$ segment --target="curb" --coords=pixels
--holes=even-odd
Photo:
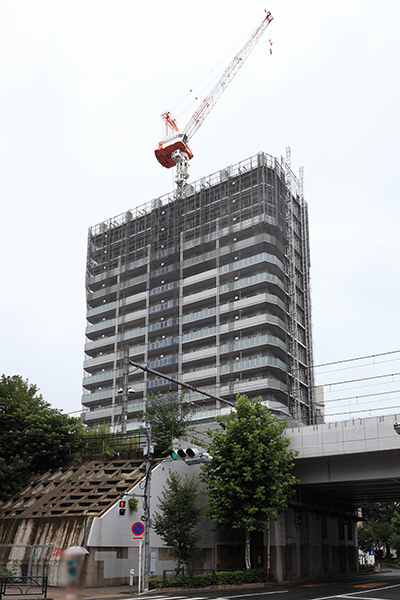
[[[160,588],[156,588],[147,592],[143,592],[137,596],[142,596],[155,593],[166,593],[166,594],[179,591],[183,592],[186,591],[202,590],[207,591],[220,590],[238,590],[260,588],[264,589],[268,589],[278,585],[273,582],[266,582],[264,583],[254,583],[244,584],[239,586],[231,585],[217,585],[202,587],[176,587]]]

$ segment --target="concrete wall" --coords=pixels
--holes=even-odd
[[[28,519],[16,518],[11,519],[7,518],[0,519],[0,562],[10,568],[16,566],[18,575],[27,575],[31,566],[31,575],[47,574],[49,578],[49,585],[59,585],[61,581],[60,562],[60,555],[62,550],[74,544],[86,546],[88,536],[91,526],[91,517],[66,517],[32,518]],[[12,561],[18,561],[17,565]]]
[[[279,520],[271,524],[270,540],[271,570],[278,579],[330,576],[357,571],[357,540],[354,521],[347,525],[339,516],[329,516],[309,510],[289,508],[286,514],[282,515]],[[102,518],[94,518],[88,541],[89,551],[86,585],[107,585],[127,583],[130,568],[138,569],[138,541],[132,537],[131,527],[135,521],[140,521],[141,512],[141,499],[137,511],[119,519],[117,515],[117,506],[112,507]],[[193,568],[218,568],[223,569],[224,565],[242,567],[239,555],[244,546],[244,530],[234,530],[228,535],[212,531],[212,523],[204,519],[199,528],[203,535],[201,544],[204,548],[194,561]],[[170,462],[164,461],[153,470],[151,489],[152,503],[152,516],[157,510],[157,501],[171,471],[190,476],[199,474],[200,466],[189,467],[182,461]],[[163,570],[174,570],[176,562],[172,549],[166,548],[158,535],[151,529],[150,534],[150,551],[154,553],[156,558],[154,575],[161,577]],[[264,535],[255,533],[252,537],[252,560],[262,560],[267,551],[267,531]],[[141,489],[137,486],[131,492],[141,494]]]

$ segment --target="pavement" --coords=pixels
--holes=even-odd
[[[359,575],[352,575],[338,579],[320,580],[299,580],[283,581],[276,584],[249,584],[241,586],[215,586],[207,588],[191,588],[158,589],[139,596],[143,600],[270,600],[400,600],[400,570],[391,570]],[[79,591],[77,600],[115,600],[119,598],[123,600],[138,599],[136,591],[126,585],[94,588],[86,588]],[[66,600],[65,590],[58,588],[48,587],[47,600]],[[28,600],[34,600],[31,595]],[[14,600],[19,597],[13,596]]]

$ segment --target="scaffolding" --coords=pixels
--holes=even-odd
[[[201,282],[201,269],[216,269],[216,289],[221,291],[228,275],[236,268],[235,248],[240,246],[246,256],[259,243],[270,245],[283,266],[274,268],[286,281],[278,295],[286,313],[286,402],[295,421],[310,422],[309,386],[312,352],[307,349],[307,340],[311,340],[311,312],[309,300],[309,269],[304,262],[309,259],[308,240],[308,225],[301,222],[307,218],[306,203],[300,192],[301,183],[292,172],[289,149],[284,160],[261,153],[187,185],[185,196],[179,198],[172,192],[109,219],[89,229],[86,280],[89,324],[88,328],[100,326],[105,330],[105,342],[92,335],[92,348],[110,341],[106,351],[112,356],[113,425],[118,424],[120,399],[114,391],[121,385],[123,343],[127,343],[133,327],[128,324],[126,301],[133,289],[143,296],[143,308],[146,314],[141,323],[143,338],[140,344],[141,362],[150,366],[156,345],[181,358],[184,351],[182,342],[187,321],[183,320],[186,308],[183,301],[183,280],[195,273]],[[231,398],[238,379],[231,365],[232,376],[228,386],[225,367],[217,352],[215,380],[205,383],[206,387],[214,386],[218,396],[225,387],[227,396]],[[155,311],[162,315],[164,297],[168,299],[168,317],[162,325],[167,333],[162,341],[154,342],[153,327]],[[168,376],[181,378],[184,374],[180,358],[168,366]],[[215,315],[215,345],[220,347],[221,316],[218,308]],[[101,413],[105,405],[103,389],[92,396],[100,401],[93,409]],[[107,319],[100,321],[96,311],[106,312],[107,305],[113,318],[106,331]],[[232,263],[226,265],[219,249],[221,239]],[[154,390],[157,386],[146,373],[144,381],[145,389]],[[88,355],[85,364],[99,365],[103,358]],[[267,392],[273,406],[276,394],[281,398],[282,390]],[[234,281],[228,287],[234,300]],[[92,393],[85,397],[85,406],[91,401]],[[274,241],[264,241],[271,232]],[[103,300],[105,286],[109,301]],[[83,384],[89,386],[90,377],[86,377]],[[257,387],[249,382],[248,389]],[[234,332],[232,322],[228,331]],[[266,291],[269,284],[263,282]]]

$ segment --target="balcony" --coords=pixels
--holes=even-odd
[[[241,381],[235,382],[230,386],[222,386],[219,394],[223,397],[229,397],[230,395],[245,394],[253,393],[262,394],[268,391],[275,391],[282,392],[286,394],[288,393],[287,385],[274,378],[265,378],[261,379],[257,379],[250,381]]]
[[[287,348],[286,343],[278,337],[270,335],[257,335],[248,337],[237,340],[231,341],[228,343],[220,345],[220,353],[236,352],[242,350],[253,348],[259,346],[272,345],[277,346],[286,352]]]
[[[217,274],[217,269],[215,268],[210,270],[201,272],[195,275],[188,277],[183,280],[183,284],[185,288],[197,284],[202,283],[210,279],[215,279]]]
[[[89,335],[91,333],[103,330],[113,328],[114,330],[116,322],[116,318],[112,318],[112,319],[105,320],[105,319],[99,322],[99,323],[88,325],[85,330],[86,335]]]
[[[213,327],[209,327],[190,332],[182,336],[182,343],[186,342],[191,341],[205,337],[211,336],[215,336],[216,334],[217,329],[214,325]]]
[[[188,295],[183,298],[183,304],[185,305],[204,301],[210,298],[215,298],[217,294],[216,286],[199,292]]]
[[[182,321],[183,324],[198,320],[205,319],[212,317],[216,317],[215,316],[217,312],[217,308],[215,307],[210,307],[212,308],[205,309],[200,311],[189,313],[183,316]]]
[[[216,355],[217,354],[217,350],[216,346],[212,346],[204,349],[196,350],[198,351],[183,354],[182,361],[184,363],[195,361],[200,361]]]
[[[235,310],[240,310],[246,308],[250,306],[255,306],[266,303],[275,305],[279,307],[282,311],[286,312],[286,305],[278,296],[266,293],[261,293],[232,302],[221,305],[220,310],[221,315],[228,313]]]
[[[275,285],[282,289],[281,290],[285,291],[285,286],[283,281],[275,275],[268,273],[263,272],[243,278],[235,280],[231,282],[224,285],[220,286],[220,294],[254,286],[259,286],[259,284],[264,283]]]
[[[84,349],[85,352],[88,353],[94,350],[96,350],[100,348],[110,346],[114,346],[116,340],[116,336],[112,334],[112,336],[101,338],[97,340],[93,341],[89,341],[85,344]]]
[[[114,370],[109,370],[111,371],[106,371],[99,373],[95,375],[84,377],[82,383],[83,386],[88,386],[99,382],[108,380],[112,380],[113,378]]]
[[[211,378],[215,379],[217,375],[217,369],[214,365],[213,367],[184,373],[182,376],[182,382],[189,383],[193,384],[200,381]]]
[[[220,374],[233,374],[238,371],[242,373],[247,371],[251,369],[258,369],[265,366],[270,367],[275,367],[285,371],[287,370],[287,366],[284,362],[277,358],[272,356],[261,356],[247,359],[234,361],[230,363],[220,366]]]
[[[113,310],[117,307],[117,302],[113,302],[105,303],[98,306],[97,307],[88,309],[86,314],[87,318],[91,317],[91,316],[99,314]]]
[[[226,333],[242,331],[243,330],[254,327],[259,327],[264,324],[268,324],[277,326],[286,331],[285,322],[281,319],[273,315],[266,314],[262,314],[251,317],[239,319],[230,322],[220,326],[220,334],[222,335]]]
[[[83,411],[83,415],[84,419],[87,423],[104,419],[111,419],[111,415],[120,415],[122,411],[122,407],[121,404],[115,405],[110,405],[103,408],[98,408],[96,409]],[[127,406],[127,410],[128,414],[143,411],[145,407],[143,401],[138,401],[134,402],[129,402]]]

